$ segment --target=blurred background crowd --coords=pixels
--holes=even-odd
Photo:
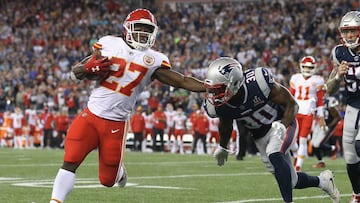
[[[122,35],[122,23],[129,11],[141,7],[148,8],[156,17],[160,31],[154,48],[166,54],[175,70],[202,79],[210,62],[220,56],[230,56],[239,60],[245,68],[260,66],[268,66],[279,81],[287,87],[291,75],[298,72],[299,60],[306,55],[311,55],[316,58],[320,75],[326,79],[332,68],[330,56],[331,49],[339,43],[338,26],[341,16],[348,11],[359,9],[359,2],[344,0],[333,1],[319,0],[312,1],[302,0],[280,0],[276,1],[258,0],[212,0],[188,0],[184,1],[168,0],[133,1],[129,0],[61,0],[39,0],[17,1],[0,0],[0,112],[14,112],[17,107],[25,114],[25,109],[32,109],[40,113],[46,108],[55,113],[66,111],[70,119],[86,106],[88,96],[94,84],[90,81],[75,83],[68,79],[71,66],[90,53],[90,47],[101,35]],[[140,96],[138,103],[145,111],[148,106],[154,109],[160,104],[172,103],[175,108],[181,107],[187,116],[191,113],[194,104],[201,104],[201,95],[169,87],[155,81]],[[337,97],[342,101],[343,95],[341,90]]]

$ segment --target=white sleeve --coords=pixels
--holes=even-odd
[[[208,99],[205,99],[203,105],[204,109],[207,113],[209,117],[214,118],[218,117],[217,116],[215,108],[212,104],[209,104],[211,103],[206,100]]]

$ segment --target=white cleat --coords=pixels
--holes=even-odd
[[[120,174],[122,174],[122,175],[119,181],[118,182],[118,186],[121,187],[125,187],[127,182],[127,172],[124,164],[121,165]]]
[[[329,170],[324,170],[326,171],[321,172],[319,178],[321,182],[322,187],[321,189],[327,193],[331,198],[333,203],[339,203],[340,201],[340,193],[336,186],[334,181],[334,177],[333,172]]]

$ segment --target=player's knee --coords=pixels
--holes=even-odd
[[[306,145],[307,147],[307,138],[305,137],[300,137],[299,140],[299,144],[302,145]]]
[[[355,149],[358,157],[360,157],[360,140],[356,140],[355,143]]]
[[[99,176],[99,180],[102,185],[108,187],[112,187],[115,183],[115,178],[108,174],[100,174]]]

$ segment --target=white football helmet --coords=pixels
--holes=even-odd
[[[150,48],[154,45],[156,38],[158,30],[158,28],[156,20],[154,16],[149,10],[145,9],[137,9],[128,14],[123,24],[124,30],[124,36],[127,43],[134,48],[142,51]],[[138,30],[139,25],[142,26],[148,26],[150,27],[152,31],[150,32],[146,32]],[[136,27],[137,29],[134,28]]]
[[[206,97],[211,104],[215,106],[220,106],[224,104],[230,100],[238,91],[244,82],[244,79],[242,67],[240,63],[234,59],[227,57],[220,57],[214,61],[210,64],[208,69],[205,81],[206,93]]]
[[[315,57],[310,56],[306,56],[302,58],[300,62],[300,71],[304,77],[309,77],[315,74],[317,70],[316,67],[316,62],[314,58]]]
[[[350,11],[345,14],[342,18],[338,29],[340,34],[341,40],[345,46],[352,49],[360,45],[360,12],[358,11]],[[349,31],[354,32],[354,37],[348,37],[347,34]]]

